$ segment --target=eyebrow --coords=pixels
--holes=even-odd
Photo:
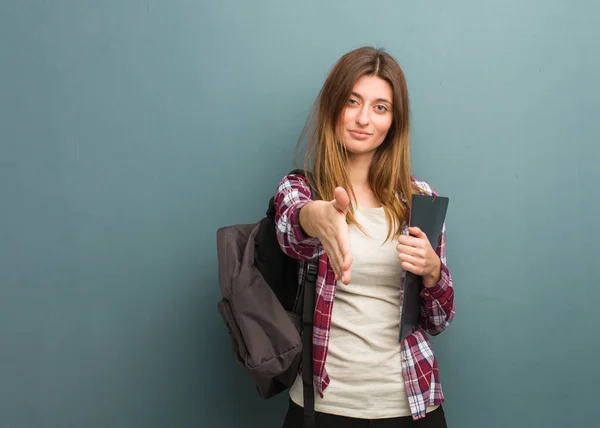
[[[379,98],[374,101],[379,102],[384,102],[389,104],[392,105],[392,102],[384,98]],[[355,92],[353,92],[350,94],[361,99],[362,101],[363,97],[361,95]]]

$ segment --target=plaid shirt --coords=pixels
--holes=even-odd
[[[300,226],[299,219],[299,212],[302,207],[311,201],[311,192],[305,178],[299,175],[291,174],[283,178],[278,187],[275,197],[277,232],[277,238],[282,249],[288,256],[298,259],[300,266],[300,279],[305,273],[307,259],[319,257],[313,332],[313,351],[314,383],[321,398],[330,381],[325,367],[330,334],[330,327],[336,284],[335,275],[325,252],[318,239],[307,236]],[[421,294],[422,304],[420,327],[406,337],[401,343],[402,371],[409,403],[413,419],[425,417],[428,406],[438,405],[445,401],[439,379],[438,366],[427,334],[436,335],[443,331],[451,322],[455,313],[453,280],[446,265],[446,232],[445,225],[436,251],[442,263],[441,278],[438,284],[430,288],[423,288]],[[426,182],[412,179],[427,194],[436,193]]]

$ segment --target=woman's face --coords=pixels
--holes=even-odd
[[[392,88],[387,81],[375,76],[362,76],[355,84],[350,97],[340,117],[338,125],[338,134],[350,155],[373,155],[378,147],[382,144],[393,122],[392,103]]]

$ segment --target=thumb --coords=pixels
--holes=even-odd
[[[336,187],[334,194],[334,200],[332,201],[333,207],[344,214],[348,214],[347,213],[349,209],[350,200],[348,194],[344,188],[340,187]]]
[[[427,238],[426,234],[419,228],[417,227],[409,227],[408,230],[410,235],[414,236],[418,238]]]

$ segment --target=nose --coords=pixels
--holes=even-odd
[[[355,120],[356,120],[356,123],[363,127],[368,125],[369,123],[369,110],[367,106],[362,106],[358,112],[357,112]]]

